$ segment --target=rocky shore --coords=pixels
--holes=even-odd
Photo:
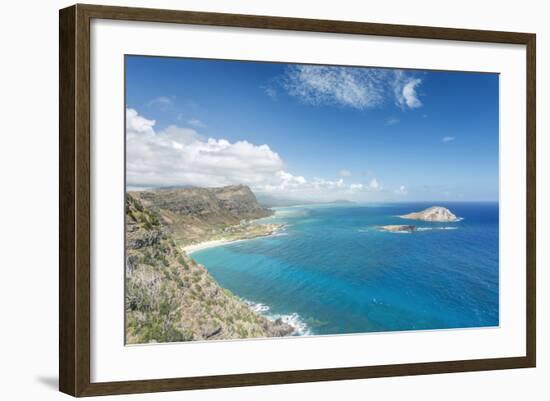
[[[379,230],[383,231],[392,232],[401,232],[408,233],[416,231],[416,226],[412,225],[387,225],[383,226],[378,226]]]

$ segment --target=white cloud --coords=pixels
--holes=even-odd
[[[204,140],[205,138],[201,135],[197,133],[194,129],[188,128],[184,128],[173,125],[171,125],[159,133],[163,135],[157,136],[163,140],[170,140],[182,144],[190,144],[196,141]]]
[[[379,183],[376,178],[374,178],[370,181],[369,186],[369,188],[372,190],[377,191],[382,189],[381,185]]]
[[[422,105],[416,94],[416,87],[421,83],[420,79],[413,78],[406,72],[399,70],[369,68],[317,66],[305,65],[296,65],[288,68],[281,81],[283,88],[292,96],[296,97],[305,103],[314,104],[333,104],[362,110],[379,106],[391,98],[395,98],[395,102],[402,107],[416,108]]]
[[[451,136],[446,136],[441,139],[441,140],[443,143],[447,143],[455,141],[456,138]]]
[[[399,195],[407,195],[408,193],[408,191],[404,185],[401,185],[397,190],[396,188],[395,193]]]
[[[193,129],[171,126],[160,132],[154,132],[155,121],[144,118],[132,109],[127,109],[127,179],[129,185],[146,185],[161,186],[178,185],[219,186],[240,183],[253,186],[265,182],[267,177],[276,181],[280,181],[275,174],[283,168],[283,163],[278,154],[265,145],[258,146],[245,141],[230,142],[224,139],[211,139],[206,140]]]
[[[133,134],[144,134],[150,136],[154,135],[154,131],[153,127],[157,121],[153,120],[149,120],[139,115],[136,110],[132,109],[126,109],[126,127],[127,133],[129,132]]]
[[[274,192],[287,193],[302,189],[309,182],[302,176],[295,176],[283,170],[275,172],[275,180],[266,179],[266,183],[253,187],[254,190],[262,192]]]
[[[351,176],[351,172],[350,171],[346,169],[343,169],[339,171],[339,175],[342,177],[347,177]]]
[[[307,180],[302,176],[295,176],[290,173],[289,173],[282,170],[276,173],[276,176],[281,180],[281,184],[283,189],[286,187],[291,186],[295,186],[302,185],[307,183]]]
[[[422,80],[418,78],[412,77],[403,70],[395,70],[395,78],[392,85],[397,105],[403,109],[410,108],[418,108],[422,106],[422,102],[419,100],[416,89],[422,82]]]
[[[255,192],[269,192],[277,196],[308,200],[331,200],[345,198],[349,196],[362,198],[369,192],[381,191],[382,187],[374,177],[367,185],[361,183],[347,183],[344,179],[352,174],[347,170],[342,170],[340,178],[334,180],[317,177],[310,180],[303,176],[286,171],[282,158],[266,144],[258,145],[245,141],[230,142],[225,139],[206,138],[194,129],[171,125],[161,131],[155,131],[155,121],[142,117],[135,109],[126,109],[127,127],[126,135],[127,167],[127,185],[134,187],[171,186],[192,186],[213,187],[236,184],[249,185]]]
[[[420,79],[410,79],[402,86],[401,92],[397,98],[398,102],[401,106],[405,105],[410,108],[418,108],[422,106],[422,102],[418,99],[416,91],[416,87],[422,82]]]

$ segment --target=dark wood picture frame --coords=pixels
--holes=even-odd
[[[61,10],[59,16],[59,41],[60,51],[59,90],[60,94],[59,117],[60,130],[59,199],[59,385],[60,391],[75,396],[84,396],[165,391],[337,380],[532,367],[536,365],[536,269],[535,265],[536,205],[536,167],[535,132],[536,110],[535,97],[536,83],[536,34],[352,22],[197,12],[87,5],[78,4]],[[526,46],[527,96],[527,117],[526,121],[527,159],[526,296],[526,356],[518,357],[450,361],[357,367],[174,378],[128,381],[92,383],[90,379],[90,166],[90,21],[95,18],[102,19],[285,30],[449,40],[518,44]]]

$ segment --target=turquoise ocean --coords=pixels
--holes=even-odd
[[[499,212],[498,203],[436,203],[449,209],[462,220],[451,223],[435,223],[400,219],[399,215],[422,210],[435,204],[419,203],[312,205],[276,208],[275,215],[257,223],[284,223],[284,228],[276,235],[209,248],[191,253],[194,259],[205,266],[220,284],[248,302],[253,309],[272,319],[281,318],[296,327],[296,334],[309,335],[499,326]],[[377,226],[390,224],[415,224],[419,230],[411,233],[380,232]]]

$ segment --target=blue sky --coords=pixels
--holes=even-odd
[[[289,64],[126,56],[127,157],[127,183],[132,186],[198,185],[213,186],[241,183],[248,185],[256,192],[265,192],[280,197],[310,200],[405,201],[428,200],[498,200],[498,74],[293,65]]]

